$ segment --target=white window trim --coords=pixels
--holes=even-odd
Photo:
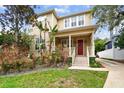
[[[85,14],[83,15],[73,16],[76,17],[76,26],[71,26],[72,19],[71,21],[71,18],[73,17],[65,18],[63,23],[64,27],[64,29],[74,28],[81,27],[85,26],[85,20],[86,22],[85,18]],[[79,18],[79,16],[83,16],[84,24],[79,26],[78,22]],[[68,19],[69,19],[69,26],[67,27],[65,27],[65,20]]]
[[[79,16],[78,17],[78,22],[79,21],[79,17],[83,16],[81,17],[83,17],[83,21],[84,21],[84,15],[81,15]],[[78,23],[78,27],[80,27],[84,26],[84,22],[83,23],[82,25],[79,25],[79,22]]]

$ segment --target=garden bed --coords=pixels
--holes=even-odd
[[[99,64],[101,63],[97,61],[96,62],[95,57],[90,57],[89,62],[90,60],[90,67],[95,68],[103,68],[105,67],[101,64]]]

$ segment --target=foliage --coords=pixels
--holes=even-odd
[[[91,57],[89,58],[90,66],[90,67],[97,68],[101,68],[102,66],[100,63],[95,61],[95,57]]]
[[[33,8],[31,6],[27,5],[8,5],[4,6],[5,8],[5,9],[3,13],[1,13],[0,17],[0,21],[2,28],[3,31],[10,30],[8,31],[13,31],[16,37],[16,41],[18,42],[20,38],[20,30],[25,27],[25,26],[30,24],[34,19],[35,18],[35,14]]]
[[[0,35],[0,45],[2,45],[4,40],[4,36],[2,35]]]
[[[12,45],[15,41],[15,37],[12,33],[8,33],[6,34],[1,34],[0,37],[0,45],[5,44]]]
[[[107,40],[105,39],[101,39],[97,38],[96,40],[95,38],[95,51],[96,53],[104,50],[105,48],[105,44]]]
[[[30,48],[31,45],[33,40],[33,39],[34,38],[29,35],[25,33],[21,33],[20,44],[21,46],[25,47]]]
[[[5,74],[11,69],[12,65],[8,63],[8,60],[4,59],[4,61],[3,61],[1,66],[2,68],[2,70],[4,73]]]
[[[33,66],[33,61],[29,59],[25,58],[20,58],[22,59],[17,59],[13,62],[11,63],[10,64],[8,60],[3,61],[2,64],[2,70],[4,73],[5,74],[11,70],[13,71],[11,72],[18,71],[19,72],[25,69],[30,69],[31,68],[32,70]]]
[[[40,31],[40,46],[41,44],[40,49],[44,49],[45,52],[46,45],[45,41],[46,43],[46,39],[45,35],[46,37],[45,33],[50,30],[48,29],[47,24],[47,20],[45,18],[45,23],[44,27],[41,21],[37,21],[36,19],[35,24],[37,26]],[[44,32],[44,40],[42,40],[41,32]]]
[[[67,62],[67,63],[70,67],[72,64],[72,57],[68,57]]]
[[[35,60],[36,64],[41,65],[42,64],[42,60],[41,57],[37,57]]]
[[[0,77],[0,87],[3,88],[17,88],[15,87],[20,88],[18,87],[23,88],[47,88],[45,87],[50,88],[68,88],[72,87],[75,88],[73,87],[84,88],[101,88],[103,87],[107,77],[108,73],[109,72],[103,71],[94,71],[78,70],[71,70],[65,69],[61,70],[57,69],[52,69],[48,68],[50,69],[44,71],[38,72],[27,74],[13,76],[9,77],[10,76],[4,77]]]
[[[24,62],[22,60],[18,59],[19,60],[16,60],[12,63],[10,63],[14,65],[14,69],[18,71],[19,72],[22,70]]]
[[[52,28],[49,24],[50,28],[50,33],[49,37],[50,39],[49,44],[50,42],[49,51],[51,52],[52,43],[53,43],[55,36],[58,31],[57,25],[56,25]]]
[[[124,29],[117,38],[115,43],[115,47],[116,46],[120,47],[120,49],[124,49]]]
[[[56,49],[56,50],[52,52],[52,59],[55,64],[59,63],[61,59],[61,55],[59,49]]]
[[[45,39],[45,33],[50,30],[49,37],[50,38],[49,41],[50,45],[49,46],[49,52],[51,52],[52,43],[53,43],[55,35],[58,31],[57,26],[56,24],[53,28],[52,28],[50,24],[49,25],[49,20],[48,22],[46,18],[45,20],[45,24],[43,27],[43,23],[40,21],[36,21],[35,24],[39,29],[40,31],[40,39],[41,49],[45,49],[45,45],[46,47],[45,43],[46,39],[45,41],[46,37]],[[41,32],[44,32],[44,40],[42,40]],[[42,42],[41,43],[41,41],[42,41]]]
[[[123,13],[124,15],[123,10],[124,6],[122,5],[98,5],[94,7],[93,10],[93,17],[97,20],[97,24],[99,27],[100,28],[108,27],[109,31],[112,31],[117,25],[118,27],[120,23],[121,25],[121,23],[124,18]]]

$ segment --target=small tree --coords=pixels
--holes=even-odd
[[[120,49],[124,49],[124,32],[123,30],[117,38],[115,44],[115,46],[120,47]]]
[[[99,39],[98,37],[95,41],[95,53],[99,52],[104,50],[105,48],[106,39],[102,40],[104,39]]]
[[[28,25],[31,24],[31,23],[34,19],[35,18],[35,14],[33,8],[31,6],[27,5],[8,5],[4,6],[5,8],[5,12],[3,13],[1,13],[0,17],[0,21],[3,31],[9,30],[7,31],[13,31],[16,37],[16,41],[18,45],[19,43],[21,31],[23,27]]]

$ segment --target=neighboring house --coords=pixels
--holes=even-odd
[[[83,66],[84,65],[89,65],[89,58],[90,56],[94,57],[95,56],[94,39],[94,33],[96,30],[96,25],[94,25],[92,24],[92,20],[91,11],[88,11],[77,13],[72,14],[64,16],[57,16],[56,11],[54,10],[50,10],[39,14],[38,21],[42,21],[44,24],[44,19],[47,19],[52,27],[56,25],[56,23],[58,27],[58,31],[55,37],[54,42],[52,46],[52,50],[55,50],[55,48],[59,48],[61,49],[68,48],[69,53],[69,57],[72,57],[72,61],[73,61],[72,65],[78,66],[77,65]],[[34,46],[35,48],[35,44],[39,42],[39,34],[40,36],[39,29],[37,27],[33,27],[33,30],[31,34],[35,36],[35,42]],[[51,32],[46,32],[45,35],[46,39],[47,49],[49,48],[49,42],[48,44],[49,38],[49,33]],[[44,39],[44,35],[42,32],[42,36]]]
[[[117,28],[115,31],[114,29],[111,33],[110,31],[110,40],[105,43],[105,50],[97,53],[100,58],[105,58],[117,60],[124,60],[124,49],[120,49],[120,48],[115,46],[116,39],[119,34]]]
[[[111,32],[110,33],[110,40],[108,40],[105,44],[105,50],[109,49],[116,48],[115,44],[116,42],[117,36],[120,34],[116,32],[118,31],[113,30],[115,31]]]

